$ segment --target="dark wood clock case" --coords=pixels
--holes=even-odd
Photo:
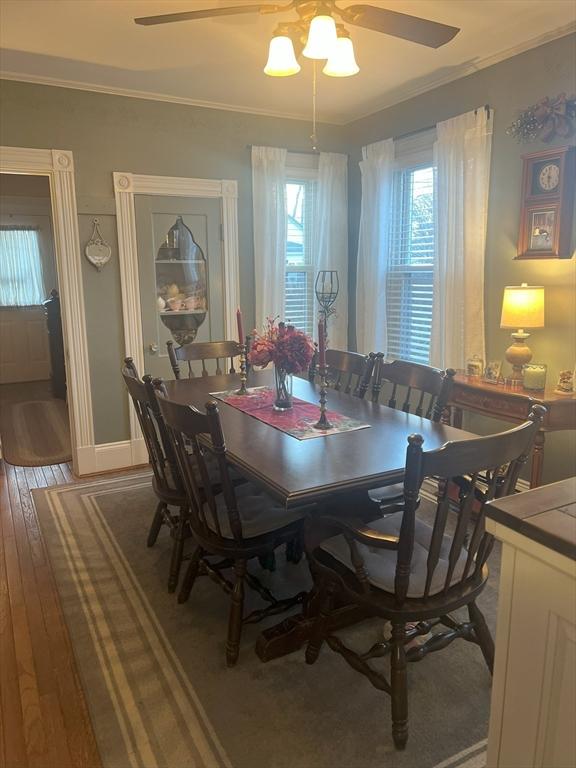
[[[517,259],[570,258],[573,254],[572,231],[574,212],[576,177],[576,147],[572,146],[557,147],[523,156],[524,163],[522,189],[522,203],[517,253]]]

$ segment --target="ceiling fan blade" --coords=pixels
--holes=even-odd
[[[287,6],[253,4],[252,5],[225,7],[200,10],[135,18],[135,23],[141,25],[154,25],[199,19],[238,14],[263,12],[262,13],[279,11],[284,10]]]
[[[343,9],[338,8],[338,12],[346,22],[421,44],[433,48],[437,48],[449,42],[460,30],[459,28],[390,10],[362,4],[347,6]]]

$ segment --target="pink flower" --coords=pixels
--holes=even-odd
[[[311,338],[306,334],[293,326],[280,322],[276,326],[276,319],[268,318],[266,329],[262,335],[255,332],[248,360],[254,365],[265,366],[270,362],[290,373],[297,373],[308,368],[314,353],[314,346]]]

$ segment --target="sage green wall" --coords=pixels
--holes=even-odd
[[[360,203],[360,177],[358,167],[362,146],[379,140],[417,130],[486,104],[495,110],[487,236],[485,286],[485,311],[487,358],[493,360],[504,359],[503,354],[510,341],[509,332],[498,328],[504,286],[524,283],[544,285],[546,290],[546,328],[533,332],[530,342],[535,361],[548,363],[549,381],[555,382],[560,369],[573,368],[576,358],[576,259],[515,261],[519,221],[522,172],[522,154],[538,151],[550,146],[539,141],[521,145],[504,132],[520,110],[547,96],[576,93],[576,35],[570,35],[534,49],[348,125],[348,140],[353,149],[350,165],[350,297],[354,296],[356,281],[356,249]],[[545,456],[545,480],[549,482],[576,474],[576,437],[573,431],[548,435]],[[474,431],[486,433],[506,425],[472,416],[468,423]],[[574,143],[573,137],[551,143],[561,144]],[[354,324],[355,308],[350,307],[350,317]],[[351,326],[351,338],[355,339],[355,327]]]
[[[126,171],[143,174],[237,180],[239,184],[238,213],[239,217],[240,293],[248,327],[254,324],[254,285],[250,151],[247,144],[282,146],[294,151],[309,151],[311,126],[308,122],[259,116],[2,80],[1,89],[0,144],[11,146],[66,149],[73,151],[82,245],[89,239],[85,236],[91,215],[106,214],[106,227],[114,210],[112,171]],[[116,237],[111,236],[115,260],[99,273],[83,258],[83,270],[96,443],[128,439],[128,407],[119,372],[123,351],[119,276]],[[343,128],[320,124],[318,132],[324,151],[347,152]]]

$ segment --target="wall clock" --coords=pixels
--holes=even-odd
[[[573,255],[572,234],[576,180],[576,147],[565,146],[523,156],[524,164],[522,190],[522,203],[517,254],[517,259],[569,258]]]

